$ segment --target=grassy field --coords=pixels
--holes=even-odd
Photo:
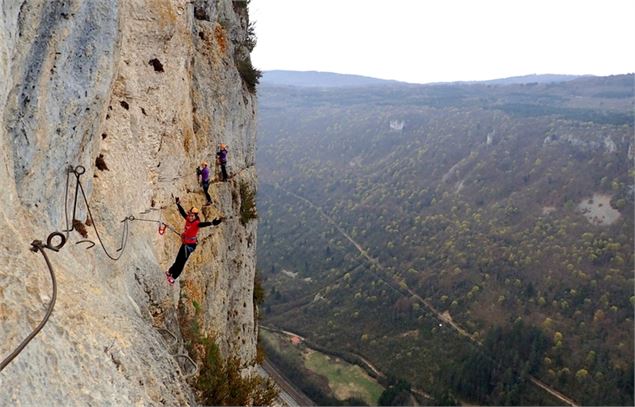
[[[268,346],[272,347],[275,352],[279,354],[284,355],[295,363],[300,363],[304,357],[303,354],[304,345],[300,347],[292,345],[288,337],[288,336],[263,330],[261,330],[260,334],[263,340],[267,342]]]
[[[260,335],[276,353],[283,355],[289,361],[295,364],[304,364],[304,368],[327,379],[333,396],[342,401],[352,397],[362,400],[369,405],[377,405],[378,400],[384,388],[358,366],[309,348],[305,344],[293,345],[288,336],[263,330]]]
[[[363,369],[356,365],[350,364],[340,359],[329,356],[313,350],[307,349],[305,353],[305,366],[316,373],[328,377],[329,385],[338,399],[343,400],[352,397],[363,400],[370,405],[376,405],[380,396],[383,391],[383,387],[370,377],[366,373]]]

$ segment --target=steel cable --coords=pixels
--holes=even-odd
[[[31,244],[32,246],[31,251],[35,252],[39,251],[43,256],[47,265],[51,277],[52,285],[52,296],[47,309],[45,316],[35,329],[21,342],[15,350],[0,363],[0,372],[4,369],[26,346],[41,330],[48,321],[53,311],[54,306],[56,302],[57,292],[57,285],[54,271],[49,259],[44,249],[49,249],[57,252],[66,242],[65,236],[59,232],[54,232],[49,235],[46,245],[38,240],[34,240]],[[61,241],[58,245],[52,245],[52,239],[56,236],[60,237]]]
[[[180,233],[176,231],[176,229],[170,225],[163,222],[159,220],[146,219],[142,218],[138,218],[133,216],[129,216],[127,219],[130,221],[141,221],[148,222],[157,223],[161,226],[165,226],[168,229],[180,237]]]
[[[73,222],[76,218],[78,197],[80,190],[93,228],[101,246],[107,256],[115,262],[122,256],[127,244],[129,228],[128,222],[136,220],[157,223],[161,226],[168,228],[175,234],[180,235],[173,227],[161,221],[138,218],[131,216],[125,218],[120,222],[124,223],[120,247],[117,251],[121,253],[116,257],[110,254],[103,243],[90,208],[87,197],[80,179],[81,175],[85,173],[85,168],[81,165],[74,167],[70,165],[67,169],[64,203],[64,211],[66,226],[64,230],[65,234],[58,232],[53,232],[48,236],[46,244],[39,240],[34,240],[31,244],[31,252],[41,252],[45,260],[50,274],[52,285],[52,296],[43,319],[32,331],[0,364],[0,372],[13,360],[17,357],[28,344],[43,328],[52,314],[57,299],[57,284],[53,267],[46,253],[45,248],[56,252],[60,250],[68,240],[71,231],[75,230],[75,224],[69,221],[68,210],[68,203],[70,179],[71,172],[76,176],[76,182],[73,203]],[[194,366],[194,372],[183,376],[187,378],[194,376],[198,371],[198,365],[186,354],[174,354],[174,358],[184,358]],[[85,239],[75,243],[90,243],[89,249],[95,245],[93,241]],[[56,245],[52,242],[55,237],[60,237],[60,243]],[[167,330],[163,329],[175,338],[174,334]]]
[[[127,244],[128,233],[129,229],[128,224],[129,217],[125,218],[122,222],[124,223],[120,247],[117,251],[120,252],[118,256],[111,255],[104,244],[98,230],[85,192],[82,184],[80,180],[80,176],[85,173],[85,167],[80,165],[75,167],[71,166],[67,169],[67,177],[64,203],[65,209],[66,231],[68,237],[69,232],[75,229],[75,224],[69,224],[68,211],[68,202],[69,182],[70,174],[73,173],[76,178],[75,193],[73,205],[73,222],[75,218],[78,199],[78,193],[81,191],[84,202],[93,228],[100,244],[106,256],[115,261],[119,260],[123,254],[124,251]],[[88,240],[83,240],[82,242],[92,242]]]
[[[185,354],[178,353],[176,354],[170,354],[175,358],[183,358],[191,363],[194,367],[194,371],[188,374],[183,373],[184,379],[188,379],[192,377],[198,373],[199,367],[189,355]],[[165,332],[169,335],[174,339],[174,343],[168,346],[171,346],[177,345],[177,350],[179,346],[180,348],[178,339],[174,333],[173,333],[168,329],[156,326],[154,328],[158,331]]]

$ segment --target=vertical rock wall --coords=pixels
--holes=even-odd
[[[68,166],[83,166],[87,171],[80,177],[100,236],[113,262],[102,249],[91,225],[86,226],[87,238],[98,244],[91,249],[76,230],[70,233],[68,243],[58,252],[47,251],[57,276],[58,298],[52,317],[39,335],[0,374],[0,405],[134,404],[147,405],[184,405],[196,403],[186,377],[194,370],[185,358],[173,356],[184,352],[181,328],[197,324],[201,335],[213,336],[224,354],[237,353],[247,364],[255,358],[256,331],[252,298],[255,267],[255,221],[240,223],[240,183],[255,189],[254,159],[256,99],[240,77],[235,60],[249,57],[248,18],[245,3],[227,0],[17,1],[2,2],[0,17],[0,287],[0,359],[4,359],[41,320],[51,297],[51,283],[42,255],[29,251],[31,241],[64,229],[66,221],[64,206]],[[211,184],[212,205],[201,208],[203,218],[227,217],[219,227],[201,229],[199,245],[174,288],[166,284],[164,273],[173,261],[181,241],[171,231],[158,235],[156,222],[131,221],[125,251],[119,252],[125,217],[161,220],[181,231],[183,224],[172,198],[179,195],[184,205],[201,207],[206,202],[193,171],[203,159],[213,166],[216,146],[221,142],[229,144],[231,182]],[[76,218],[86,224],[89,215],[80,195]],[[72,210],[75,176],[70,177],[68,211]]]

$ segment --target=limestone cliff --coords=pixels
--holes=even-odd
[[[0,360],[4,359],[41,320],[51,297],[51,280],[41,254],[30,251],[31,242],[66,228],[65,201],[71,217],[75,177],[71,174],[67,201],[67,168],[81,166],[87,170],[81,177],[95,223],[106,250],[119,261],[112,261],[101,247],[80,194],[75,218],[82,222],[95,247],[89,248],[78,231],[69,232],[69,240],[59,252],[47,251],[57,278],[57,302],[50,320],[28,346],[0,373],[0,405],[184,405],[196,403],[186,377],[194,368],[186,359],[173,356],[184,352],[182,330],[195,323],[200,333],[214,338],[223,354],[236,353],[248,367],[256,356],[256,333],[253,298],[256,220],[240,221],[241,187],[254,191],[256,174],[254,164],[256,99],[250,84],[239,71],[253,47],[245,1],[221,0],[36,0],[12,0],[1,2],[0,25],[0,339]],[[226,217],[220,226],[200,230],[198,246],[177,284],[170,288],[163,274],[175,258],[180,242],[175,233],[157,234],[158,222],[128,221],[127,245],[119,252],[126,217],[161,220],[181,231],[183,224],[172,198],[179,195],[184,205],[200,207],[206,202],[194,171],[202,159],[214,165],[215,149],[220,142],[229,144],[231,182],[211,184],[212,205],[202,208],[203,218]]]

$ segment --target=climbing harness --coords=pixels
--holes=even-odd
[[[52,295],[45,315],[43,319],[38,325],[18,346],[15,350],[0,363],[0,372],[26,347],[26,346],[41,330],[47,322],[53,310],[56,301],[57,291],[57,287],[55,275],[53,268],[47,255],[45,249],[48,249],[56,252],[63,247],[66,242],[66,238],[61,232],[53,232],[48,236],[46,244],[39,240],[34,240],[31,244],[32,246],[30,250],[34,252],[40,252],[43,256],[47,265],[51,277],[52,285]],[[52,242],[55,237],[60,237],[60,243],[55,246]]]
[[[159,220],[145,219],[141,218],[129,217],[130,221],[135,220],[150,222],[154,222],[159,224],[158,232],[160,235],[164,235],[166,229],[168,229],[179,236],[180,234],[175,228],[162,221],[162,216],[159,212]],[[162,206],[158,208],[149,208],[146,210],[139,213],[141,214],[148,214],[154,211],[160,211],[166,208],[168,206]]]
[[[159,229],[158,231],[160,235],[164,234],[166,229],[168,229],[180,237],[180,233],[173,227],[165,223],[160,220],[147,219],[134,217],[135,216],[128,216],[125,220],[132,221],[141,221],[154,223],[158,223],[159,225]]]

